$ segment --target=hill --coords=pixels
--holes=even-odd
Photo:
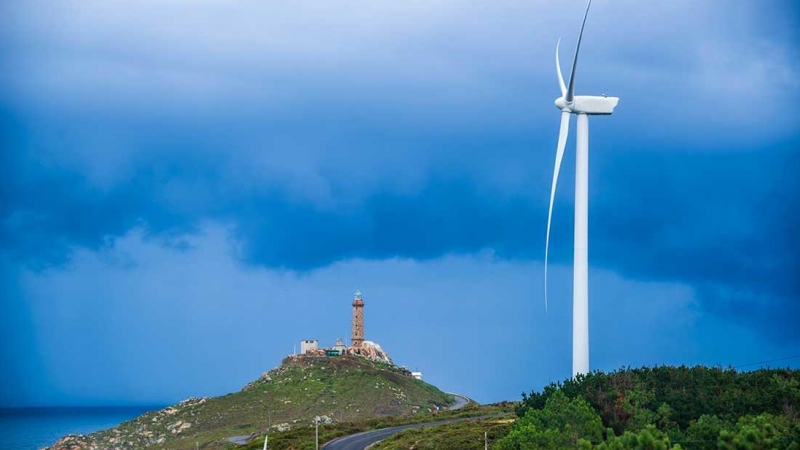
[[[454,402],[453,398],[431,385],[408,376],[407,372],[392,365],[357,356],[325,357],[304,357],[287,357],[281,365],[248,384],[239,392],[213,398],[191,398],[164,409],[147,413],[115,428],[83,436],[68,436],[53,446],[52,450],[102,449],[109,448],[122,449],[147,448],[194,449],[198,442],[202,448],[224,448],[226,437],[262,434],[270,421],[273,431],[285,431],[298,427],[306,427],[319,415],[324,423],[338,423],[360,421],[383,416],[429,412]]]

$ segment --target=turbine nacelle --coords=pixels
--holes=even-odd
[[[561,92],[561,96],[555,100],[555,106],[563,112],[576,114],[597,115],[611,115],[619,101],[619,97],[595,96],[574,96],[576,72],[579,52],[586,21],[591,4],[591,0],[589,0],[584,17],[575,52],[573,62],[571,73],[568,86],[564,81],[559,58],[560,38],[557,44],[555,59],[557,76]]]
[[[573,101],[568,103],[563,96],[555,99],[555,105],[559,110],[576,114],[599,115],[608,115],[612,114],[614,109],[619,101],[619,97],[593,96],[574,96]]]

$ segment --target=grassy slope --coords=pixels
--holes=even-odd
[[[515,418],[511,417],[498,418],[461,422],[417,429],[408,430],[395,435],[370,447],[371,450],[404,450],[408,449],[423,450],[449,450],[453,449],[466,450],[484,450],[484,433],[486,433],[489,447],[498,439],[508,434]]]
[[[411,415],[404,415],[379,418],[366,421],[326,425],[319,427],[320,445],[336,438],[364,431],[414,423],[423,423],[449,419],[490,415],[498,415],[497,421],[505,421],[502,430],[495,428],[495,435],[502,436],[510,425],[510,421],[514,418],[513,412],[518,403],[504,402],[490,405],[478,405],[473,403],[462,409],[455,411],[445,411],[434,414],[430,413],[419,413]],[[306,426],[297,428],[286,432],[270,434],[270,449],[283,450],[314,450],[315,431],[313,426]],[[243,447],[235,447],[239,450],[259,450],[263,448],[264,439],[259,437]],[[447,447],[449,441],[435,438],[434,433],[429,433],[430,440],[440,443],[449,449],[461,447]],[[490,431],[490,442],[493,436]],[[483,430],[478,433],[482,436]]]
[[[307,426],[318,415],[326,415],[336,423],[361,421],[379,416],[397,415],[414,411],[427,412],[434,404],[443,405],[452,403],[453,399],[433,386],[406,376],[392,366],[358,357],[285,359],[282,365],[238,392],[220,397],[189,401],[164,410],[148,413],[113,429],[90,435],[91,440],[102,445],[112,444],[124,448],[141,448],[147,446],[154,448],[194,449],[196,441],[204,448],[225,448],[224,437],[261,433],[265,430],[269,411],[272,425],[284,424],[294,428]],[[171,432],[168,427],[180,422],[192,424],[178,433]],[[165,443],[152,445],[163,437]]]

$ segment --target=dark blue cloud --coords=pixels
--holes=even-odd
[[[348,258],[380,259],[403,257],[425,260],[448,254],[468,254],[492,249],[499,258],[540,260],[543,250],[546,189],[537,197],[528,192],[506,192],[453,168],[430,174],[414,193],[399,193],[386,186],[363,194],[363,200],[332,207],[297,199],[279,189],[226,190],[226,180],[203,160],[182,165],[169,159],[137,170],[132,178],[109,189],[95,188],[77,174],[9,160],[11,171],[3,187],[8,194],[2,229],[2,246],[33,267],[66,263],[74,247],[101,249],[135,226],[144,226],[150,236],[181,247],[180,237],[197,229],[203,221],[212,220],[230,224],[240,257],[249,264],[300,271],[312,270]],[[775,327],[776,319],[797,311],[799,266],[796,234],[800,221],[797,214],[800,188],[790,169],[798,164],[794,143],[783,146],[730,153],[677,152],[627,149],[601,159],[593,173],[591,222],[592,264],[637,279],[681,282],[696,287],[708,311],[751,324],[777,337],[800,339],[793,321]],[[569,264],[571,257],[571,175],[566,168],[556,205],[553,261]],[[188,208],[171,203],[166,191],[176,184],[192,186],[204,200]],[[758,307],[759,314],[748,313]]]
[[[251,263],[305,270],[329,264],[338,260],[351,257],[377,259],[400,257],[431,259],[447,254],[470,254],[485,249],[494,249],[509,256],[533,256],[539,248],[540,235],[531,230],[541,228],[535,219],[541,219],[529,199],[522,197],[503,198],[490,191],[484,191],[472,180],[441,177],[428,181],[421,190],[413,195],[403,195],[387,192],[376,192],[354,208],[331,211],[319,211],[308,205],[275,204],[257,198],[253,211],[265,211],[252,222],[237,227],[237,234],[244,244],[244,255]]]
[[[757,151],[702,154],[682,151],[655,155],[624,153],[609,161],[606,173],[614,172],[620,178],[608,176],[608,185],[600,188],[605,196],[597,195],[598,207],[595,215],[593,256],[606,266],[638,279],[677,280],[695,287],[705,308],[714,313],[756,325],[761,330],[776,337],[788,337],[796,342],[800,337],[796,324],[800,309],[800,260],[797,230],[800,225],[800,183],[792,171],[800,164],[797,140],[771,148],[761,148]]]

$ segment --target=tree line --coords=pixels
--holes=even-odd
[[[494,446],[499,450],[534,449],[593,448],[607,450],[638,449],[800,449],[800,371],[788,369],[765,369],[747,372],[719,368],[659,366],[651,368],[621,369],[610,373],[594,372],[547,386],[540,392],[522,393],[522,401],[516,411],[519,418],[508,434]]]

